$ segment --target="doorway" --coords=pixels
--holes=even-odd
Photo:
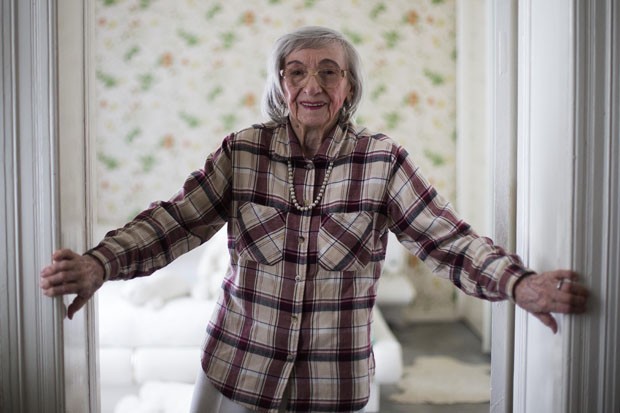
[[[101,129],[121,138],[122,143],[111,150],[96,145],[94,159],[109,172],[108,178],[101,181],[97,190],[114,195],[115,199],[99,200],[98,223],[103,222],[103,229],[94,229],[99,236],[107,230],[120,225],[154,199],[164,199],[175,191],[187,172],[200,166],[203,156],[215,147],[224,134],[242,122],[240,115],[222,110],[207,114],[192,112],[198,105],[191,104],[191,98],[160,79],[168,75],[175,77],[181,71],[194,69],[201,64],[173,48],[150,56],[150,46],[137,44],[124,47],[117,59],[109,62],[114,66],[143,59],[141,69],[130,76],[126,71],[119,77],[107,70],[96,70],[94,82],[111,89],[130,83],[136,92],[156,92],[161,95],[170,92],[186,102],[187,106],[172,112],[175,127],[160,128],[161,124],[145,122],[146,113],[167,105],[161,100],[154,99],[145,103],[137,103],[131,99],[96,99],[95,106],[106,109],[113,118],[98,117],[96,122],[102,122]],[[445,148],[453,148],[451,153],[442,153],[435,145],[442,146],[441,142],[430,143],[421,149],[423,162],[429,171],[437,167],[442,171],[430,177],[454,197],[456,189],[445,176],[455,175],[454,152],[454,134],[447,127]],[[360,113],[362,120],[375,123],[397,136],[407,136],[409,122],[402,112],[394,110],[384,113]],[[144,21],[132,20],[132,13],[124,13],[122,19],[129,19],[123,24],[105,17],[94,17],[94,25],[117,30],[126,29],[120,36],[128,38],[144,24],[156,26],[165,14],[165,10],[155,10],[156,17]],[[425,90],[410,90],[404,105],[402,97],[393,105],[405,107],[417,116],[431,105],[444,108],[450,99],[429,97]],[[420,19],[429,24],[433,22],[440,26],[447,22],[438,20],[422,7],[399,16],[406,20],[412,35],[420,35]],[[240,107],[240,111],[254,119],[258,118],[256,102],[261,90],[253,90],[241,94],[234,103]],[[274,39],[261,37],[253,26],[260,17],[250,11],[240,14],[247,35],[262,41],[265,53]],[[173,29],[172,37],[190,49],[200,47],[202,37],[187,30],[190,25],[182,29]],[[402,34],[387,31],[381,39],[381,46],[391,58],[398,47],[407,44]],[[223,30],[216,37],[214,49],[224,52],[242,40],[229,31]],[[198,93],[204,100],[218,103],[229,92],[221,85],[215,85]],[[217,133],[207,134],[213,141],[192,138],[203,125],[212,121],[218,125]],[[391,85],[379,84],[369,89],[378,103],[390,97]],[[446,78],[430,69],[422,72],[422,78],[439,88],[446,84]],[[124,185],[120,171],[128,164],[130,172],[145,178],[141,183]],[[367,12],[377,25],[388,13],[377,2]],[[227,12],[215,6],[195,15],[205,19],[212,19]],[[440,286],[437,297],[456,307],[452,291]],[[129,11],[139,12],[152,7],[157,9],[157,2],[144,2],[129,7]],[[213,62],[213,69],[221,73],[230,71],[225,58]],[[170,161],[181,159],[183,163],[174,172],[159,169]],[[119,129],[118,125],[135,118],[147,126]],[[187,81],[193,94],[204,79],[188,76]],[[133,146],[145,151],[132,161],[126,148]],[[94,37],[100,48],[114,48],[108,39]],[[383,64],[378,64],[367,71],[373,76],[387,70]],[[250,75],[256,78],[250,85],[263,85],[259,70]],[[366,40],[351,28],[348,35],[362,43]],[[101,2],[98,7],[118,7],[121,2]],[[121,210],[145,194],[149,195],[136,202],[143,207],[131,207]],[[237,79],[244,78],[245,74],[225,73]],[[103,205],[108,217],[99,221]],[[190,149],[189,155],[181,155],[184,149]],[[104,221],[111,216],[120,221]],[[428,8],[433,7],[434,2],[425,2]],[[155,178],[166,176],[166,183]],[[264,56],[259,56],[256,61],[265,61]],[[255,48],[254,53],[260,54],[260,48]],[[168,129],[163,134],[159,129]],[[218,108],[228,106],[217,104]],[[95,56],[92,63],[97,64]]]

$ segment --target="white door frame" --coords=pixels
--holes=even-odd
[[[94,72],[93,44],[94,40],[94,2],[79,0],[56,0],[58,5],[57,18],[58,58],[58,132],[57,147],[59,183],[58,187],[59,219],[59,234],[60,246],[82,252],[91,246],[96,202],[94,202],[95,190],[94,150],[92,136]],[[65,388],[65,404],[68,412],[96,412],[100,411],[98,361],[98,333],[96,317],[96,297],[87,304],[85,309],[78,312],[71,321],[65,319],[63,325]],[[73,297],[64,300],[68,306]]]
[[[516,158],[517,136],[517,0],[488,0],[487,5],[487,14],[489,18],[489,30],[487,47],[489,51],[488,70],[488,88],[487,110],[489,117],[490,152],[492,184],[491,231],[494,241],[509,251],[515,251],[516,223],[516,191],[517,181]],[[509,302],[492,303],[491,338],[491,392],[490,409],[491,413],[512,413],[513,397],[514,331],[514,305]]]
[[[0,217],[0,234],[1,240],[0,255],[0,411],[20,411],[55,412],[64,410],[63,381],[62,303],[58,300],[51,300],[40,293],[38,270],[49,261],[52,249],[57,243],[57,159],[54,155],[57,144],[55,91],[55,56],[54,52],[55,8],[53,2],[5,0],[1,2],[2,44],[1,64],[2,114],[0,119],[3,138],[0,153],[2,164],[0,171],[2,210]]]
[[[617,277],[620,272],[620,94],[618,85],[620,81],[620,7],[615,0],[522,0],[519,4],[519,82],[518,251],[529,264],[540,270],[567,267],[577,270],[592,292],[588,314],[579,317],[557,315],[561,331],[555,336],[536,319],[518,309],[516,322],[514,412],[608,412],[620,410],[620,395],[617,390],[620,377],[617,349],[620,332],[618,325],[620,318],[620,284]]]
[[[88,192],[89,176],[87,96],[88,85],[85,48],[88,31],[88,5],[78,0],[35,0],[31,1],[5,0],[0,5],[2,29],[0,86],[2,99],[0,125],[3,137],[0,153],[2,164],[0,175],[2,211],[0,215],[0,359],[0,411],[29,412],[99,412],[96,364],[96,334],[92,302],[71,321],[66,320],[63,299],[51,299],[43,295],[39,287],[39,270],[50,262],[52,251],[61,245],[83,252],[89,236]]]
[[[620,270],[620,6],[616,0],[601,0],[575,1],[571,5],[574,30],[573,54],[574,62],[573,146],[575,159],[573,181],[575,196],[572,204],[574,225],[573,230],[572,265],[585,276],[593,292],[588,316],[571,319],[570,338],[571,362],[568,366],[565,380],[567,411],[573,413],[589,411],[620,412],[620,357],[617,352],[620,339],[620,282],[618,278]]]

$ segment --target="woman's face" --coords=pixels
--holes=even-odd
[[[333,43],[323,48],[317,49],[302,49],[294,51],[285,58],[284,67],[285,71],[293,69],[298,73],[301,68],[307,70],[310,74],[303,82],[296,86],[292,85],[288,79],[281,79],[286,98],[292,124],[295,129],[306,133],[310,130],[317,130],[324,133],[336,124],[339,116],[339,112],[352,89],[346,75],[340,78],[339,83],[332,87],[326,87],[319,81],[319,75],[310,75],[321,69],[331,69],[336,68],[347,70],[345,55],[341,45],[337,43]]]

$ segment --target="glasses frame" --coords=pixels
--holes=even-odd
[[[340,76],[338,84],[333,86],[328,86],[323,83],[320,76],[317,76],[321,70],[326,70],[324,69],[312,70],[306,67],[307,75],[301,83],[297,85],[290,83],[285,75],[285,69],[280,69],[279,72],[281,78],[285,80],[289,86],[299,88],[305,86],[309,80],[312,75],[317,79],[318,84],[322,87],[326,89],[333,89],[338,87],[342,81],[346,76],[348,70],[340,68],[336,69],[340,71]]]

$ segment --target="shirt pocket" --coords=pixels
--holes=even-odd
[[[322,268],[331,271],[360,271],[368,265],[373,255],[374,248],[373,225],[373,214],[365,211],[349,213],[335,213],[325,216],[322,220],[318,235],[318,247],[319,251],[318,260]]]
[[[283,251],[285,236],[285,214],[281,211],[272,207],[251,203],[246,203],[239,209],[239,217],[237,221],[237,231],[236,248],[239,255],[240,259],[254,261],[263,264],[274,265],[283,260]]]

